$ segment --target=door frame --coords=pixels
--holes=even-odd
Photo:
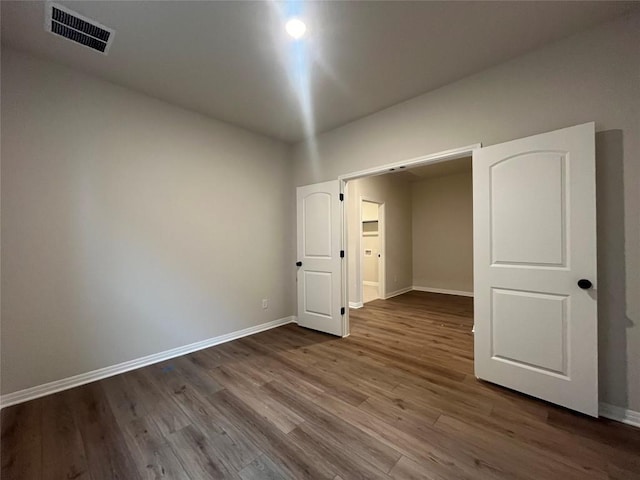
[[[363,248],[362,250],[363,230],[362,226],[363,220],[363,202],[374,203],[378,205],[378,227],[379,251],[383,253],[378,259],[378,292],[379,298],[383,298],[386,291],[386,284],[385,255],[386,251],[385,234],[385,220],[384,216],[385,212],[385,203],[367,196],[360,195],[359,200],[359,250],[360,260],[357,271],[356,284],[360,285],[361,289],[360,303],[364,305],[363,280]]]
[[[342,263],[342,295],[345,305],[348,305],[349,297],[348,272],[348,263],[347,232],[348,228],[347,201],[348,190],[346,187],[348,181],[367,177],[380,175],[407,168],[439,163],[469,156],[473,156],[474,151],[482,147],[482,143],[477,143],[462,147],[439,152],[379,166],[338,176],[340,192],[343,196],[341,213],[342,217],[342,243],[345,253],[345,257]],[[343,315],[343,338],[350,335],[349,308],[345,308],[345,315]],[[362,229],[361,222],[358,230]]]

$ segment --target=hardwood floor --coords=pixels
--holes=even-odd
[[[2,410],[2,479],[207,479],[211,478],[254,479],[563,479],[640,479],[640,430],[615,422],[588,418],[510,391],[477,381],[473,375],[471,298],[412,292],[386,301],[376,300],[351,313],[352,335],[343,340],[290,325]]]

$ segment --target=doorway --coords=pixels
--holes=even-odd
[[[588,123],[481,148],[477,146],[439,153],[411,161],[340,176],[337,182],[298,187],[298,219],[299,285],[301,276],[309,279],[298,293],[299,324],[308,316],[324,323],[314,328],[329,333],[340,331],[342,336],[349,336],[349,315],[345,306],[349,291],[347,280],[349,257],[343,249],[347,235],[343,199],[346,183],[357,178],[372,177],[422,164],[438,163],[473,154],[473,277],[475,334],[474,339],[474,372],[476,377],[594,416],[598,414],[597,339],[597,290],[592,282],[596,277],[595,194],[595,123]],[[387,279],[397,280],[390,271],[390,261],[385,261]],[[313,259],[326,258],[326,266],[314,267]],[[396,230],[387,222],[387,234]],[[341,242],[335,239],[336,231],[343,237]],[[391,208],[386,205],[390,219]]]
[[[383,262],[385,257],[382,247],[383,245],[384,227],[382,224],[382,217],[381,212],[384,207],[384,204],[362,199],[360,203],[361,246],[360,277],[362,284],[362,299],[363,304],[381,298],[383,294],[382,281]]]
[[[415,290],[439,293],[473,295],[471,150],[461,149],[442,157],[427,157],[396,167],[386,168],[382,171],[365,173],[346,182],[346,196],[344,204],[346,227],[345,244],[347,248],[348,286],[346,293],[350,308],[356,309],[375,299],[387,299]],[[434,181],[441,177],[456,178],[462,181],[440,183]],[[417,191],[426,188],[438,193],[430,195],[416,195]],[[381,244],[376,255],[377,241]],[[418,202],[414,208],[414,197]]]

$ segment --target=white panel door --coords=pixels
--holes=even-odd
[[[594,123],[590,123],[475,150],[473,156],[474,246],[475,371],[477,377],[593,416],[598,415],[596,264],[595,144]]]
[[[297,238],[298,266],[297,279],[298,325],[338,336],[343,336],[341,269],[341,203],[339,199],[339,180],[297,188]]]

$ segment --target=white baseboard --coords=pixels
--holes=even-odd
[[[363,302],[349,302],[349,308],[356,309],[362,308],[363,306]]]
[[[385,299],[385,300],[399,295],[409,292],[413,290],[413,287],[405,287],[407,288],[400,289],[389,293],[382,298]]]
[[[0,408],[6,407],[79,386],[112,376],[200,350],[291,323],[297,323],[297,317],[290,316],[226,334],[143,357],[118,364],[29,388],[0,396]]]
[[[640,412],[635,411],[628,409],[605,403],[600,403],[599,408],[599,415],[603,417],[637,427],[640,427]]]
[[[453,290],[436,288],[429,287],[413,286],[413,290],[425,292],[444,294],[471,297],[475,296],[473,292]]]
[[[368,281],[363,281],[363,285],[368,286],[373,286],[378,287],[379,283],[378,282]]]

